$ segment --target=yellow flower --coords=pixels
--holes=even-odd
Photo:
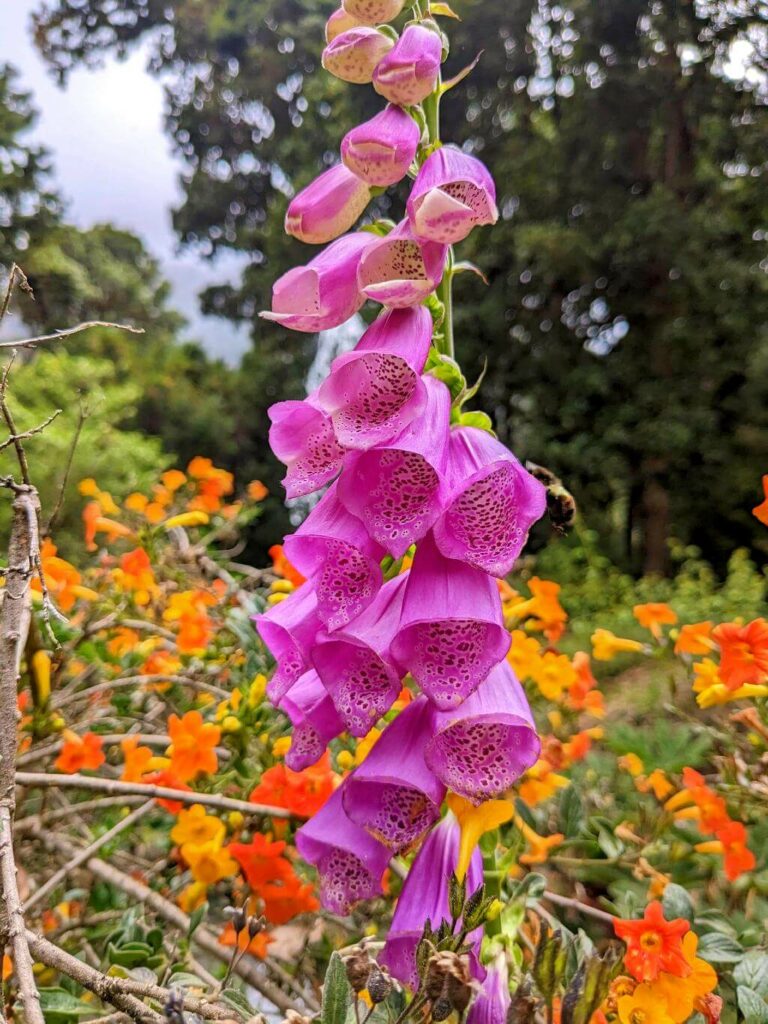
[[[527,853],[521,855],[519,859],[521,863],[528,865],[542,864],[548,860],[551,849],[561,844],[565,838],[563,834],[556,833],[549,836],[541,836],[528,826],[520,816],[515,813],[514,822],[523,835],[529,848]]]
[[[181,847],[181,853],[184,860],[187,864],[195,881],[209,885],[222,879],[230,877],[238,872],[238,864],[230,855],[227,848],[222,847],[220,841],[210,841],[199,844],[188,843]]]
[[[267,683],[266,676],[260,673],[256,675],[251,683],[249,688],[247,701],[250,708],[254,708],[262,702],[266,692],[266,685]]]
[[[647,787],[652,790],[657,800],[664,801],[674,791],[674,787],[667,778],[663,770],[657,768],[647,777]]]
[[[191,527],[205,525],[210,521],[209,515],[202,511],[188,511],[171,517],[162,524],[165,529],[170,529],[176,527]]]
[[[226,715],[221,724],[222,732],[231,734],[237,732],[242,728],[242,724],[236,716],[229,714],[231,715]]]
[[[643,774],[644,770],[644,764],[637,754],[630,752],[618,758],[618,765],[629,773],[632,777],[637,777]]]
[[[240,829],[243,825],[245,820],[244,815],[239,811],[230,811],[227,817],[228,824],[233,831]]]
[[[271,593],[276,594],[288,595],[288,594],[292,593],[295,588],[293,583],[289,580],[285,579],[279,579],[274,581],[270,586]]]
[[[455,874],[461,882],[465,877],[474,851],[482,835],[511,819],[514,814],[514,804],[507,800],[489,800],[476,807],[467,800],[454,793],[449,793],[447,799],[448,806],[457,819],[460,827],[460,836],[459,855]]]
[[[516,629],[511,632],[511,646],[506,658],[520,680],[524,680],[528,678],[532,678],[540,660],[541,644],[536,638],[527,634],[522,630]]]
[[[289,595],[288,593],[281,593],[279,592],[270,594],[267,599],[267,605],[274,606],[278,604],[287,599]]]
[[[611,660],[620,653],[638,652],[643,650],[644,645],[639,641],[618,637],[610,631],[599,627],[592,635],[591,640],[593,648],[593,656],[596,660],[607,661]]]
[[[382,731],[374,727],[362,738],[358,742],[355,749],[355,765],[361,764],[380,737]]]
[[[291,736],[284,736],[277,739],[273,744],[272,749],[272,753],[275,758],[282,757],[289,751],[291,744]]]
[[[621,1024],[676,1024],[675,1019],[668,1013],[667,1001],[663,992],[658,989],[656,985],[642,984],[637,986],[632,994],[620,997],[617,1001],[619,1017]]]
[[[570,660],[566,655],[558,654],[553,651],[547,651],[538,661],[537,665],[532,668],[531,675],[542,695],[548,700],[557,701],[561,699],[564,691],[576,682],[577,674]]]
[[[213,815],[208,815],[203,805],[195,804],[188,809],[180,812],[176,823],[170,833],[172,841],[181,847],[190,844],[200,845],[209,842],[220,842],[224,839],[225,829],[224,823]]]
[[[355,762],[354,755],[349,751],[343,750],[339,752],[337,759],[337,766],[343,771],[347,771],[354,767]]]
[[[201,882],[194,882],[186,886],[179,895],[177,901],[180,908],[187,914],[191,913],[205,902],[207,891],[207,885]]]
[[[526,773],[519,787],[518,793],[521,798],[530,808],[550,798],[556,791],[569,785],[568,778],[554,772],[550,763],[544,759],[539,759]]]

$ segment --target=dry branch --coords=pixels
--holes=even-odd
[[[0,349],[15,349],[24,348],[62,339],[92,328],[112,328],[122,330],[135,334],[145,334],[144,328],[138,328],[128,325],[102,321],[87,321],[73,327],[45,335],[29,338],[0,342]]]

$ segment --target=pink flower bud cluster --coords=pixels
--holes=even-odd
[[[313,332],[338,326],[370,300],[383,307],[354,350],[336,358],[325,381],[303,401],[280,402],[270,408],[270,446],[286,467],[285,488],[291,498],[328,488],[301,526],[284,543],[285,554],[307,581],[285,600],[255,619],[260,635],[277,662],[267,693],[294,725],[286,765],[298,771],[316,762],[332,739],[346,732],[363,738],[389,712],[408,676],[420,692],[387,726],[366,757],[324,807],[297,835],[298,850],[317,867],[324,903],[337,914],[381,891],[381,877],[391,855],[427,839],[438,860],[456,863],[456,822],[436,826],[448,788],[476,803],[504,794],[539,755],[539,741],[525,696],[506,659],[510,638],[503,621],[498,579],[510,572],[545,504],[545,489],[490,432],[456,422],[450,390],[426,369],[435,328],[427,304],[446,271],[449,247],[497,217],[494,182],[482,162],[452,146],[423,145],[417,106],[439,87],[442,39],[428,24],[409,24],[398,38],[376,26],[398,16],[401,0],[347,0],[328,22],[324,67],[349,82],[370,82],[389,103],[378,115],[347,133],[341,144],[341,161],[296,196],[287,210],[286,231],[305,241],[331,243],[305,265],[286,272],[275,284],[270,319],[296,331]],[[409,173],[415,175],[404,220],[386,235],[351,229],[368,203],[371,188],[391,186]],[[388,959],[394,974],[411,983],[415,942],[405,909]],[[396,562],[415,549],[409,569]],[[433,898],[442,907],[444,878]],[[483,872],[473,860],[472,877]]]

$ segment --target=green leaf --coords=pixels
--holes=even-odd
[[[606,829],[600,828],[598,832],[597,839],[598,844],[603,853],[610,859],[618,858],[624,852],[624,845],[610,832]]]
[[[110,963],[129,968],[145,965],[153,955],[154,950],[145,942],[129,942],[120,946],[110,943],[108,949],[108,958]]]
[[[562,790],[559,805],[559,813],[560,827],[567,838],[577,836],[580,832],[584,817],[583,802],[576,786],[570,785]]]
[[[191,938],[196,930],[202,922],[208,910],[208,903],[204,902],[191,913],[190,918],[190,922],[187,934],[187,938]]]
[[[674,883],[669,883],[665,888],[662,899],[662,906],[665,918],[669,920],[677,918],[682,918],[692,924],[694,919],[694,909],[692,901],[686,889]]]
[[[703,959],[712,964],[725,963],[738,963],[744,955],[744,951],[741,945],[734,939],[726,935],[715,933],[709,933],[701,938],[698,945],[697,954]]]
[[[593,1014],[599,1007],[607,993],[611,982],[617,973],[622,956],[622,947],[618,944],[612,944],[603,955],[591,955],[585,958],[571,980],[562,1002],[562,1024],[588,1024]]]
[[[737,989],[737,999],[739,1008],[745,1019],[745,1024],[768,1024],[768,1005],[759,994],[749,987],[741,985]]]
[[[448,17],[459,21],[462,19],[452,9],[448,3],[444,2],[431,2],[429,6],[429,12],[431,16],[439,16]]]
[[[479,411],[462,412],[459,418],[459,423],[463,426],[471,426],[493,433],[493,427],[491,419],[485,412]]]
[[[743,960],[734,969],[733,976],[735,983],[739,986],[745,986],[753,990],[763,997],[768,996],[768,954],[756,951],[752,951],[747,953]]]
[[[95,1009],[92,1003],[88,1003],[78,998],[60,987],[39,988],[41,1009],[47,1024],[58,1024],[64,1022],[94,1015]],[[19,1014],[19,1020],[23,1019],[23,1014]]]
[[[242,991],[229,987],[222,991],[219,998],[235,1009],[244,1019],[250,1019],[255,1013],[254,1009],[249,1003]]]
[[[334,951],[331,956],[325,977],[323,991],[321,1017],[321,1024],[344,1024],[350,999],[351,989],[347,977],[343,961],[338,952]]]

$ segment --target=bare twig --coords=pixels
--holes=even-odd
[[[33,298],[34,298],[33,292],[26,276],[21,268],[14,262],[11,266],[5,293],[0,309],[0,324],[8,312],[14,289],[17,286]]]
[[[106,693],[121,687],[138,687],[148,685],[168,683],[187,686],[210,693],[222,699],[226,699],[232,694],[211,683],[186,676],[161,674],[131,676],[102,682],[86,688],[55,698],[53,702],[53,707],[59,709],[83,699],[90,699],[100,693]]]
[[[574,910],[580,913],[612,925],[615,920],[614,915],[573,898],[549,891],[546,891],[542,894],[544,899],[558,906]]]
[[[79,851],[64,865],[58,870],[42,885],[30,895],[24,904],[22,909],[27,912],[36,904],[54,890],[68,875],[72,871],[84,863],[101,848],[126,829],[131,827],[154,807],[154,801],[150,800],[141,805],[107,831],[98,837],[87,847]]]
[[[296,816],[284,808],[273,807],[214,794],[177,790],[168,787],[72,774],[57,774],[22,772],[16,772],[16,781],[19,785],[40,787],[73,788],[103,792],[110,795],[122,794],[131,795],[141,795],[148,799],[162,799],[189,804],[199,803],[225,810],[235,810],[249,816],[270,816],[274,818],[292,818]]]
[[[17,818],[14,822],[14,833],[18,835],[37,827],[65,818],[71,818],[72,814],[83,815],[91,811],[99,811],[118,806],[129,806],[141,802],[144,798],[138,795],[129,796],[103,797],[92,800],[83,801],[72,804],[67,802],[64,806],[48,810],[21,818]]]
[[[0,443],[0,451],[23,440],[25,440],[44,431],[61,413],[62,409],[57,409],[39,425],[17,434],[12,434],[4,441]]]
[[[65,329],[49,334],[35,337],[4,342],[0,342],[0,349],[15,349],[24,348],[62,339],[92,328],[112,328],[126,331],[133,334],[145,334],[144,329],[129,325],[102,321],[86,321],[74,327]]]
[[[84,405],[81,398],[77,424],[68,452],[55,504],[46,524],[44,532],[47,536],[51,534],[57,522],[63,506],[67,487],[73,463],[74,457],[80,438],[84,424],[89,414],[89,410]]]
[[[28,594],[33,571],[30,525],[34,521],[36,494],[32,488],[18,489],[12,505],[12,523],[3,603],[0,613],[0,894],[2,901],[0,908],[0,949],[10,940],[21,1002],[27,1024],[45,1024],[33,972],[33,964],[26,938],[24,921],[18,888],[13,843],[13,821],[15,808],[16,700],[19,651],[27,640],[22,631]]]

